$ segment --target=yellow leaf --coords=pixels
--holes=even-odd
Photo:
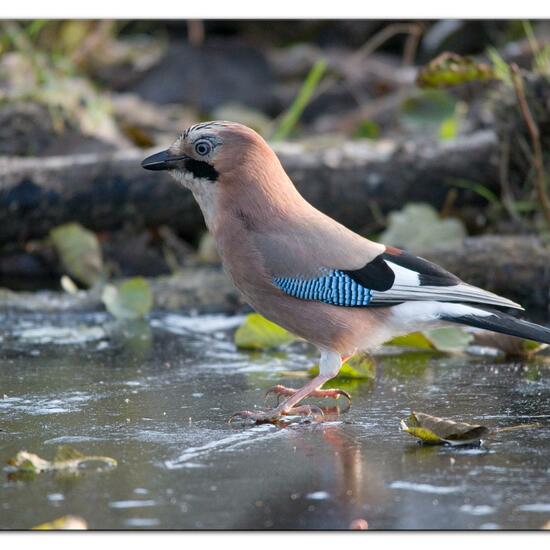
[[[33,527],[32,530],[84,530],[88,529],[87,522],[82,518],[78,516],[67,515],[48,522],[43,523]]]
[[[462,422],[457,422],[449,419],[432,416],[424,413],[417,413],[413,411],[409,417],[400,421],[401,430],[430,444],[447,443],[454,445],[465,445],[479,442],[482,437],[486,436],[489,432],[487,427],[480,425],[474,425]]]
[[[9,460],[8,464],[16,468],[18,472],[24,472],[33,474],[48,471],[76,470],[83,465],[87,463],[101,463],[109,467],[117,467],[117,461],[111,457],[101,456],[86,456],[75,449],[67,445],[58,447],[56,455],[53,461],[49,461],[42,458],[35,454],[24,451],[18,452],[15,457]]]
[[[496,74],[490,65],[476,62],[472,59],[448,52],[444,52],[420,69],[417,76],[417,85],[425,88],[440,87],[438,88],[455,86],[467,82],[494,79]]]
[[[364,354],[356,354],[348,359],[342,366],[337,376],[333,379],[334,381],[343,380],[373,380],[376,375],[376,367],[374,362],[371,358]],[[319,367],[315,366],[308,370],[308,373],[312,376],[319,374]]]

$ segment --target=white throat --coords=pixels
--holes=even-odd
[[[217,183],[211,181],[205,178],[195,178],[191,173],[187,172],[173,171],[172,174],[174,178],[192,192],[203,214],[207,226],[209,230],[213,230],[217,212]]]

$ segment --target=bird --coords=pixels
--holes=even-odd
[[[322,411],[317,407],[301,404],[306,397],[350,398],[346,392],[335,388],[323,389],[323,385],[337,375],[344,361],[358,352],[368,353],[391,338],[427,328],[456,323],[550,344],[550,329],[512,316],[507,310],[524,310],[518,303],[467,283],[438,265],[404,250],[372,241],[354,232],[314,207],[299,193],[272,148],[257,132],[239,123],[227,121],[211,121],[196,124],[186,129],[169,148],[144,159],[141,164],[146,170],[167,171],[180,184],[191,191],[202,211],[207,228],[213,236],[225,271],[246,301],[255,311],[318,348],[320,355],[319,374],[299,389],[276,386],[267,391],[284,399],[272,409],[236,412],[230,419],[254,423],[279,422],[287,415],[301,415],[322,421]]]

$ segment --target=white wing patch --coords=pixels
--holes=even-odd
[[[386,260],[387,265],[389,265],[395,275],[394,287],[397,283],[401,286],[407,286],[416,287],[420,286],[420,281],[419,274],[415,271],[398,265],[388,260]]]

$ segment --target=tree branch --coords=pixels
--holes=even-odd
[[[550,226],[550,200],[547,194],[546,188],[543,157],[539,130],[529,108],[526,98],[522,77],[518,65],[514,63],[511,64],[512,78],[520,109],[529,133],[532,144],[534,157],[534,162],[536,173],[535,184],[538,196],[542,206],[543,213],[549,226]]]

